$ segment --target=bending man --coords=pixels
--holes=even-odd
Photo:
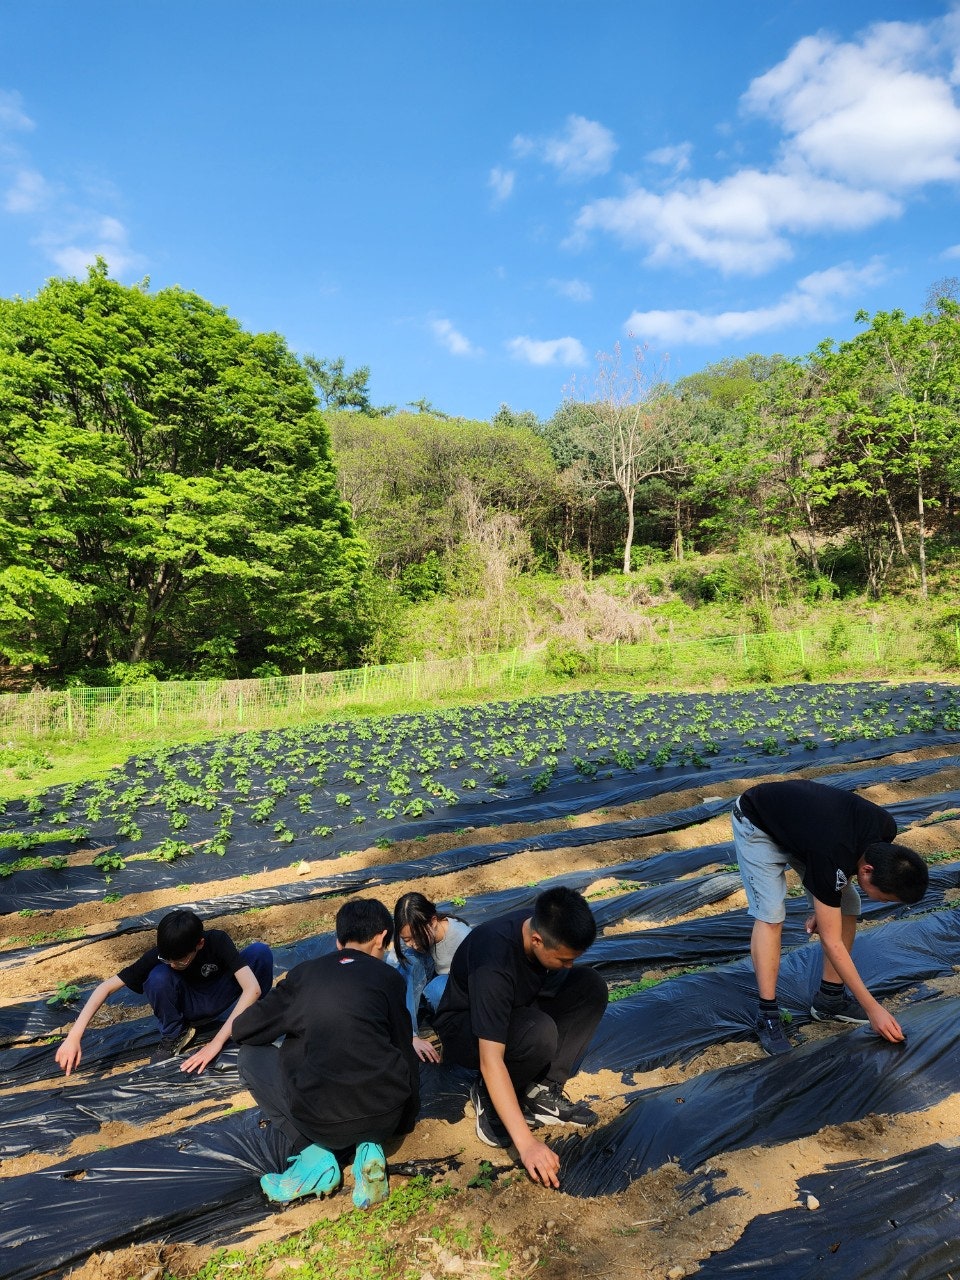
[[[793,867],[813,901],[813,913],[806,922],[807,932],[819,934],[823,951],[823,981],[810,1009],[813,1018],[870,1024],[878,1034],[893,1042],[905,1039],[896,1019],[870,994],[859,975],[851,955],[861,908],[854,877],[864,895],[876,901],[914,903],[922,899],[928,884],[928,868],[919,853],[892,842],[898,828],[888,811],[857,795],[806,779],[759,784],[743,793],[733,808],[732,821],[735,848],[753,922],[751,950],[760,1003],[755,1027],[762,1047],[771,1056],[788,1052],[791,1047],[782,1026],[776,995],[787,890],[786,869]]]

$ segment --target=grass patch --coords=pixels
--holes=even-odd
[[[196,1272],[178,1275],[177,1280],[221,1280],[226,1274],[233,1280],[325,1280],[406,1280],[411,1275],[421,1275],[424,1269],[413,1257],[414,1250],[431,1250],[427,1239],[464,1251],[486,1264],[482,1269],[483,1276],[506,1276],[509,1257],[488,1227],[476,1234],[463,1230],[451,1233],[430,1224],[428,1219],[437,1207],[455,1193],[448,1185],[438,1186],[419,1176],[396,1187],[387,1201],[369,1211],[351,1210],[334,1219],[318,1221],[302,1232],[278,1242],[269,1242],[248,1253],[241,1250],[219,1250]],[[405,1228],[414,1228],[415,1245]]]

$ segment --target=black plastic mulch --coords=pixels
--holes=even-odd
[[[201,1243],[236,1238],[239,1229],[262,1218],[268,1207],[257,1184],[260,1173],[284,1168],[290,1149],[284,1138],[254,1110],[195,1125],[176,1134],[134,1142],[111,1152],[91,1153],[38,1172],[4,1180],[4,1211],[0,1231],[0,1280],[27,1280],[70,1265],[96,1249],[116,1249],[133,1242],[154,1239],[175,1239]],[[202,1081],[185,1081],[174,1062],[155,1069],[159,1074],[151,1086],[116,1094],[125,1118],[141,1122],[159,1115],[203,1091]],[[431,1067],[422,1069],[422,1118],[455,1122],[463,1115],[473,1072]],[[94,1089],[85,1091],[91,1106],[98,1105]],[[450,1160],[456,1151],[438,1156]]]
[[[756,985],[749,957],[707,971],[682,975],[609,1005],[583,1061],[584,1071],[610,1070],[630,1073],[689,1060],[711,1045],[728,1040],[752,1038],[756,1006]],[[858,934],[853,954],[860,976],[874,995],[880,999],[960,966],[960,933],[956,908],[885,923],[883,927]],[[823,970],[820,945],[803,945],[782,955],[778,999],[798,1026],[810,1019],[809,1009]]]
[[[945,1280],[960,1273],[960,1149],[936,1144],[881,1162],[846,1163],[804,1178],[798,1189],[801,1202],[811,1193],[821,1202],[818,1211],[793,1208],[755,1218],[734,1246],[703,1261],[696,1274],[709,1280],[742,1275],[762,1280],[893,1280]]]
[[[0,1224],[0,1279],[28,1280],[74,1264],[95,1250],[120,1248],[135,1241],[168,1237],[187,1227],[192,1238],[225,1233],[263,1217],[266,1205],[257,1181],[263,1171],[283,1169],[290,1148],[273,1126],[261,1127],[253,1110],[108,1152],[97,1152],[30,1174],[4,1180],[4,1210]]]
[[[858,1120],[868,1113],[891,1114],[923,1110],[955,1092],[960,1064],[960,1040],[956,1033],[960,999],[941,999],[906,1007],[897,1017],[908,1039],[898,1046],[877,1037],[869,1027],[860,1027],[825,1041],[814,1041],[793,1049],[788,1057],[764,1059],[700,1075],[682,1083],[640,1093],[613,1122],[584,1136],[566,1140],[561,1153],[561,1180],[566,1193],[584,1196],[615,1194],[648,1171],[672,1159],[689,1172],[713,1155],[758,1143],[769,1146],[813,1133],[825,1126]]]
[[[193,805],[187,828],[171,831],[167,810],[147,802],[135,811],[142,834],[134,840],[119,838],[115,818],[84,823],[80,799],[63,816],[65,822],[92,828],[80,847],[111,845],[122,856],[148,851],[167,838],[195,844],[212,836],[223,805],[235,809],[226,859],[230,874],[276,869],[305,857],[314,860],[368,847],[376,838],[400,839],[494,823],[544,821],[607,806],[626,804],[683,787],[707,775],[714,782],[832,762],[841,762],[960,741],[960,733],[943,726],[957,721],[956,692],[950,686],[919,685],[901,687],[919,702],[899,715],[901,732],[888,728],[887,736],[871,737],[866,723],[855,741],[831,741],[831,733],[841,738],[847,730],[837,721],[817,729],[815,759],[802,740],[791,742],[775,734],[760,741],[731,727],[712,744],[715,753],[694,763],[657,768],[643,763],[630,770],[616,765],[590,777],[568,767],[557,769],[547,793],[531,793],[531,774],[516,773],[478,802],[460,797],[452,807],[439,805],[425,816],[400,820],[379,818],[371,805],[343,808],[336,803],[336,787],[319,789],[322,811],[300,812],[295,795],[274,796],[275,806],[268,819],[258,822],[232,792],[216,796],[209,809]],[[70,885],[76,902],[95,897],[103,879],[89,868],[65,868],[58,872],[41,869],[14,871],[0,897],[0,913],[23,909],[23,896]],[[114,873],[114,883],[134,893],[143,884],[201,883],[224,876],[221,858],[196,854],[172,863],[130,864]],[[14,831],[27,832],[43,819],[18,803],[9,805],[4,823]],[[891,701],[898,693],[882,686],[854,686],[847,689],[867,707]],[[76,846],[60,841],[33,849],[39,857],[67,853]],[[905,766],[886,766],[888,777],[920,776]],[[436,782],[457,785],[460,774],[439,770]],[[12,862],[21,857],[18,849],[0,849],[0,861]],[[938,727],[910,732],[906,726],[926,719]],[[671,700],[676,707],[690,711],[692,699],[678,695]],[[325,817],[328,837],[317,837],[318,817]],[[66,900],[44,900],[33,905],[63,906]],[[756,696],[779,705],[774,691]],[[271,836],[269,828],[280,822],[284,834]],[[213,747],[197,748],[193,755],[211,755]],[[946,714],[936,708],[941,697],[949,704]],[[742,705],[744,698],[730,698],[728,706]],[[56,790],[47,799],[56,804]],[[814,689],[803,693],[812,701]]]

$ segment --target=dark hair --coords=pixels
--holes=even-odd
[[[356,898],[348,901],[338,910],[335,921],[336,937],[342,947],[350,942],[367,943],[386,929],[386,941],[389,945],[393,930],[391,916],[385,905],[377,899]]]
[[[862,855],[866,863],[873,867],[872,884],[883,893],[893,895],[901,902],[911,904],[919,902],[927,891],[929,876],[928,867],[921,855],[904,845],[893,843],[877,842],[866,847]]]
[[[548,950],[563,946],[579,953],[584,951],[594,942],[597,932],[596,921],[586,900],[581,893],[563,886],[559,886],[541,893],[535,900],[531,928],[539,934]]]
[[[188,909],[177,909],[164,916],[158,924],[157,933],[157,949],[160,956],[167,960],[179,961],[196,949],[204,932],[203,922],[196,913]]]
[[[457,919],[441,911],[424,894],[417,892],[408,892],[400,897],[395,904],[393,921],[394,925],[394,949],[401,965],[406,966],[407,962],[400,939],[401,929],[408,926],[415,949],[422,952],[428,952],[433,943],[428,929],[434,917],[439,920]]]

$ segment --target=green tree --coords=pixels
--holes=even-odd
[[[542,550],[544,527],[549,523],[558,501],[556,470],[543,442],[527,428],[401,412],[384,419],[370,419],[358,414],[338,413],[329,416],[341,494],[350,503],[355,519],[374,550],[377,566],[385,576],[394,577],[434,556],[451,557],[466,541],[461,496],[466,489],[482,510],[514,514]]]
[[[366,365],[348,373],[345,369],[345,360],[341,356],[332,361],[319,359],[311,355],[303,355],[302,364],[313,384],[321,407],[325,409],[344,409],[356,411],[370,417],[386,416],[394,411],[395,405],[375,407],[369,397],[370,368]]]
[[[337,492],[326,429],[306,374],[278,334],[248,334],[223,310],[180,288],[150,293],[145,285],[127,288],[109,279],[102,260],[84,280],[52,280],[32,299],[0,300],[0,650],[11,664],[35,663],[63,675],[78,668],[149,662],[186,671],[216,652],[224,668],[242,674],[269,658],[281,666],[341,664],[356,655],[366,639],[367,553]]]
[[[908,319],[902,312],[876,313],[866,330],[823,357],[827,379],[822,410],[834,429],[833,450],[820,471],[823,500],[852,504],[868,565],[870,590],[878,593],[894,555],[913,563],[907,530],[915,530],[915,564],[921,595],[928,595],[927,557],[930,511],[941,504],[943,492],[955,488],[957,447],[960,442],[960,306],[944,297],[937,313]],[[861,311],[857,319],[864,323],[870,318]]]

